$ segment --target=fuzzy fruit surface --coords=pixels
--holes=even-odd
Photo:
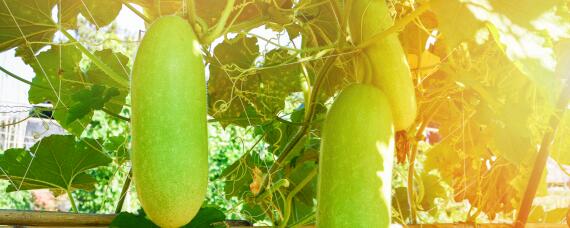
[[[133,68],[131,83],[132,114],[132,161],[134,181],[138,197],[145,212],[153,222],[162,227],[180,227],[191,221],[203,203],[207,189],[208,175],[208,151],[206,117],[206,88],[203,62],[196,36],[188,23],[178,16],[165,16],[155,21],[146,33],[138,49]]]
[[[375,41],[363,50],[363,54],[368,58],[368,62],[372,69],[372,76],[363,76],[370,79],[370,83],[378,87],[385,93],[389,100],[392,108],[395,128],[397,130],[404,130],[411,126],[415,120],[417,113],[415,91],[409,66],[407,62],[406,56],[396,33],[393,33],[382,39]],[[349,26],[353,40],[357,45],[369,39],[374,35],[387,29],[393,25],[393,20],[389,13],[385,0],[353,0],[349,21]]]
[[[372,85],[360,84],[354,84],[345,88],[335,100],[324,122],[319,163],[319,173],[317,199],[317,227],[327,228],[354,227],[371,227],[380,228],[389,227],[390,223],[392,165],[394,153],[394,132],[392,116],[388,99],[382,91]]]

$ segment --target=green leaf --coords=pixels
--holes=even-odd
[[[104,1],[92,0],[82,0],[78,2],[81,3],[80,7],[80,11],[83,16],[92,23],[98,26],[99,28],[107,25],[114,21],[117,16],[122,8],[122,4],[120,0],[108,0]]]
[[[445,141],[435,145],[426,152],[426,156],[427,158],[424,164],[426,171],[435,170],[439,170],[443,178],[450,184],[453,177],[454,169],[463,164],[456,162],[461,160],[459,153],[455,150],[451,144]]]
[[[153,223],[153,222],[146,218],[146,215],[142,209],[140,209],[138,214],[134,214],[129,212],[122,212],[117,215],[113,220],[109,227],[114,228],[135,228],[133,227],[142,228],[158,228],[158,226]]]
[[[75,28],[77,25],[77,18],[79,13],[81,13],[83,17],[98,26],[98,28],[105,26],[111,23],[117,17],[119,13],[122,8],[122,3],[118,0],[109,0],[104,2],[95,0],[83,0],[79,1],[73,0],[61,0],[61,7],[62,12],[61,19],[63,25],[67,28]]]
[[[225,227],[224,225],[218,226],[214,224],[219,223],[224,224],[225,218],[225,214],[217,208],[209,207],[202,207],[188,225],[182,226],[184,228],[194,228],[217,227]],[[156,225],[146,217],[146,215],[141,208],[137,214],[126,212],[122,212],[117,215],[110,225],[110,227],[115,228],[129,228],[133,227],[152,228],[159,227]]]
[[[570,165],[570,140],[567,139],[568,135],[570,135],[570,114],[566,112],[561,121],[559,125],[559,129],[556,133],[553,144],[551,148],[550,156],[558,162],[566,165]]]
[[[117,52],[114,52],[110,49],[105,49],[93,53],[97,58],[101,60],[110,68],[115,72],[119,74],[119,76],[128,81],[129,79],[130,69],[127,67],[129,62],[129,58],[121,53]],[[98,67],[94,64],[90,64],[88,69],[86,73],[88,80],[93,83],[98,84],[106,85],[110,87],[114,87],[123,90],[128,90],[128,88],[124,87],[111,78]]]
[[[531,26],[530,22],[536,19],[544,13],[549,10],[550,10],[559,3],[564,1],[558,0],[543,0],[539,1],[533,0],[519,0],[515,1],[507,0],[490,0],[489,2],[492,9],[497,12],[504,15],[510,19],[514,23],[529,27]]]
[[[253,221],[259,221],[264,220],[268,217],[267,216],[266,214],[267,210],[258,205],[250,203],[246,203],[245,205],[244,203],[242,210],[242,214],[244,214],[248,220]]]
[[[214,50],[214,57],[209,66],[210,74],[208,82],[208,96],[209,114],[218,119],[223,126],[233,123],[246,126],[251,121],[256,118],[255,113],[245,100],[241,94],[247,75],[240,72],[253,66],[255,60],[259,54],[259,49],[256,38],[239,36],[233,39],[229,39],[218,45]],[[223,119],[235,118],[236,117],[240,119],[235,121]],[[248,109],[252,110],[249,114]],[[246,73],[251,75],[252,73]]]
[[[511,101],[508,103],[504,104],[497,108],[494,108],[486,102],[482,102],[477,108],[477,113],[474,117],[482,127],[481,132],[491,137],[486,138],[482,143],[496,155],[500,156],[515,164],[520,165],[524,164],[534,158],[536,150],[532,145],[533,140],[530,128],[529,117],[532,112],[528,103],[520,103],[516,101]]]
[[[256,127],[254,133],[255,135],[264,136],[264,140],[269,146],[268,151],[276,155],[280,154],[280,153],[288,143],[300,126],[297,125],[286,123],[279,121],[272,121],[265,124],[260,125]]]
[[[339,27],[337,16],[332,6],[329,2],[329,0],[302,0],[297,4],[302,5],[310,5],[315,7],[301,7],[297,17],[301,22],[303,28],[302,35],[308,37],[308,39],[303,38],[303,42],[308,47],[312,47],[325,46],[334,42],[337,41]],[[342,6],[341,1],[337,1],[337,5]]]
[[[258,1],[236,0],[232,11],[229,16],[230,20],[234,20],[232,25],[240,25],[247,24],[252,26],[248,28],[254,28],[259,26],[279,23],[282,24],[285,18],[281,18],[286,15],[289,16],[292,11],[284,9],[291,9],[293,4],[291,0],[281,0],[269,2],[265,1]],[[184,5],[182,0],[157,1],[153,0],[127,0],[143,7],[145,13],[152,19],[156,18],[162,15],[181,14],[184,10]],[[226,5],[228,0],[219,0],[213,3],[208,0],[195,0],[195,5],[197,16],[200,17],[205,25],[211,28],[219,21],[221,13]],[[269,21],[277,23],[266,23]],[[264,20],[257,20],[259,19],[266,19]],[[281,14],[275,15],[277,13]]]
[[[53,36],[57,29],[51,18],[51,12],[56,2],[55,0],[4,0],[0,6],[0,26],[2,29],[2,33],[0,36],[0,52],[16,47],[27,42],[51,42]],[[34,46],[35,51],[36,50],[45,45],[36,45],[40,47]]]
[[[314,162],[306,162],[301,165],[296,166],[288,175],[290,181],[292,185],[287,189],[292,189],[306,177],[312,170],[317,169],[317,164]],[[311,207],[314,205],[313,201],[316,196],[317,178],[315,177],[306,185],[303,188],[294,198],[298,200],[302,203],[306,205]]]
[[[256,44],[258,39],[240,36],[223,42],[214,49],[214,61],[210,65],[210,78],[208,82],[209,108],[209,113],[224,125],[232,123],[242,126],[256,125],[272,119],[284,108],[285,98],[292,92],[300,91],[300,67],[295,56],[291,55],[285,50],[273,50],[263,56],[263,67],[250,69],[256,65],[255,61],[259,54],[259,49]]]
[[[118,89],[119,93],[117,96],[113,96],[108,102],[105,102],[104,107],[108,110],[115,114],[119,114],[121,112],[127,96],[129,88],[123,86],[111,78],[98,67],[91,63],[86,73],[87,77],[87,80],[95,84],[103,85],[109,88],[114,88]],[[129,58],[121,53],[114,52],[110,49],[104,49],[104,50],[95,52],[94,55],[101,60],[115,72],[117,72],[125,81],[129,81],[130,68],[128,68]]]
[[[89,139],[83,139],[80,141],[75,141],[75,137],[70,135],[52,135],[41,140],[34,145],[29,151],[22,149],[10,149],[0,156],[0,166],[4,172],[0,178],[8,180],[12,184],[7,191],[38,189],[44,188],[70,191],[74,189],[90,189],[96,181],[84,171],[109,164],[112,160],[107,156],[100,152],[101,148],[95,140]]]
[[[100,1],[94,0],[84,0],[80,1],[72,0],[5,0],[0,6],[0,26],[2,29],[2,34],[0,37],[0,52],[16,47],[21,46],[25,49],[32,48],[35,52],[52,40],[57,28],[56,22],[52,18],[52,10],[59,2],[58,10],[61,10],[61,14],[58,14],[58,18],[64,28],[71,29],[77,27],[77,16],[81,12],[85,18],[101,27],[107,25],[113,21],[121,10],[122,6],[121,2],[117,0]],[[24,46],[31,43],[30,47]]]
[[[192,219],[190,223],[182,227],[187,228],[197,228],[210,227],[215,223],[220,223],[224,222],[226,217],[224,213],[218,209],[217,208],[209,207],[204,207],[199,210],[199,211],[196,216]],[[222,226],[220,227],[224,227],[226,226]]]
[[[127,139],[123,136],[114,136],[107,138],[107,139],[103,145],[103,147],[111,156],[115,158],[117,163],[121,164],[130,159],[129,156],[129,143]]]
[[[259,168],[265,175],[267,172],[267,167],[271,166],[271,161],[264,160],[256,153],[247,153],[238,160],[224,170],[221,175],[225,180],[225,184],[224,188],[225,196],[229,199],[234,196],[239,198],[243,197],[245,193],[251,193],[249,186],[253,181],[253,171],[255,167]]]
[[[53,46],[50,50],[40,53],[37,57],[37,61],[32,62],[31,66],[36,74],[32,82],[43,87],[31,87],[28,93],[30,103],[35,104],[42,103],[48,101],[53,105],[54,109],[53,113],[54,117],[64,129],[78,136],[82,133],[84,129],[91,119],[92,113],[76,121],[69,123],[67,122],[68,110],[72,102],[71,95],[84,88],[84,84],[85,80],[81,71],[79,64],[82,56],[79,50],[72,46]]]
[[[528,222],[535,223],[550,223],[555,224],[563,222],[568,212],[568,208],[558,208],[550,210],[545,210],[543,206],[536,206],[534,207],[533,207],[530,214],[528,218]]]
[[[425,172],[421,174],[421,180],[423,185],[424,193],[423,197],[421,199],[420,203],[424,211],[428,211],[434,209],[436,206],[434,202],[435,198],[447,198],[446,192],[444,187],[442,184],[443,182],[440,177],[432,173],[427,173]]]
[[[557,89],[552,89],[558,87],[553,70],[547,68],[542,62],[547,57],[546,55],[536,56],[526,56],[522,57],[518,56],[509,56],[508,53],[519,46],[536,45],[544,48],[545,43],[521,43],[513,42],[502,40],[502,38],[512,38],[514,34],[509,34],[503,31],[499,31],[496,26],[488,22],[487,27],[493,39],[504,55],[508,57],[512,64],[524,75],[538,85],[539,85],[542,90],[541,92],[545,94],[551,94],[552,96]]]
[[[484,27],[484,22],[489,22],[502,27],[506,28],[505,32],[513,33],[513,22],[520,28],[534,29],[530,22],[536,19],[543,14],[554,8],[561,0],[547,0],[538,2],[533,0],[523,0],[514,2],[507,0],[492,0],[487,3],[474,0],[436,0],[432,2],[432,10],[436,13],[441,31],[447,43],[448,47],[453,48],[457,46],[460,42],[472,40],[479,29]],[[529,34],[523,32],[524,37]]]
[[[439,24],[444,39],[450,49],[455,48],[460,43],[464,41],[468,41],[473,39],[478,30],[485,25],[475,17],[468,7],[469,3],[459,0],[435,0],[431,2],[432,4],[432,9],[436,14]]]
[[[393,194],[392,199],[392,210],[396,213],[393,213],[393,220],[396,221],[402,221],[402,222],[406,221],[406,219],[410,217],[410,209],[408,205],[407,191],[407,187],[399,187],[395,189],[395,194]]]
[[[103,86],[98,85],[94,85],[89,89],[83,89],[79,91],[72,95],[72,103],[69,108],[68,113],[65,124],[69,124],[76,120],[80,119],[85,116],[91,113],[95,110],[102,109],[106,103],[114,97],[119,95],[121,93],[115,88],[106,88]]]
[[[52,45],[50,50],[40,53],[37,57],[37,61],[33,61],[30,65],[36,74],[31,82],[42,87],[32,86],[29,91],[29,103],[35,104],[50,101],[54,108],[53,116],[63,128],[79,137],[90,121],[94,111],[104,107],[115,113],[119,113],[124,105],[127,93],[126,89],[118,85],[105,74],[95,66],[90,66],[86,73],[80,66],[82,55],[78,49],[71,45],[61,46]],[[127,71],[124,67],[128,61],[127,57],[118,53],[114,53],[109,50],[94,53],[98,58],[117,72],[122,72],[122,76],[127,78]],[[89,97],[89,101],[84,99]]]

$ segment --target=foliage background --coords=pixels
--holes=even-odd
[[[557,64],[557,50],[570,35],[568,2],[560,0],[534,1],[475,0],[429,1],[392,0],[387,2],[398,27],[399,37],[411,67],[420,111],[416,123],[407,131],[398,133],[398,150],[393,182],[394,222],[408,223],[414,220],[424,223],[468,221],[489,222],[511,222],[521,199],[535,154],[568,72],[563,65]],[[320,123],[338,91],[356,80],[354,59],[360,53],[341,26],[345,1],[313,0],[287,1],[237,1],[229,12],[223,6],[199,0],[196,4],[197,20],[194,25],[203,42],[208,73],[210,165],[210,181],[206,205],[218,208],[229,218],[278,225],[284,213],[292,213],[290,224],[311,222],[314,216],[315,179],[311,179],[292,200],[290,211],[284,211],[286,195],[314,169],[320,141]],[[25,187],[17,192],[0,194],[1,208],[34,209],[34,199],[26,189],[49,188],[57,195],[67,192],[74,197],[79,212],[106,213],[113,212],[129,169],[128,155],[129,129],[127,121],[121,120],[129,117],[128,76],[137,45],[144,33],[123,36],[113,21],[121,9],[138,5],[135,11],[142,11],[146,20],[170,14],[188,15],[183,1],[109,0],[104,6],[96,1],[2,0],[0,7],[0,24],[4,35],[0,37],[0,51],[16,48],[16,55],[34,69],[36,76],[30,83],[29,101],[33,104],[51,101],[53,117],[80,142],[96,139],[97,151],[108,155],[110,161],[93,167],[86,163],[83,182],[72,180],[67,185],[37,186],[33,179],[50,179],[42,174],[18,182],[22,169],[10,162],[7,149],[0,160],[5,189]],[[568,205],[567,186],[547,188],[546,178],[542,181],[531,219],[536,222],[562,222]],[[570,165],[568,135],[570,123],[566,114],[561,124],[551,151],[553,164]],[[326,78],[313,105],[308,98],[318,77]],[[138,209],[136,194],[131,187],[125,210],[135,213]],[[304,130],[298,144],[290,145],[299,130]],[[230,20],[221,24],[220,12],[228,12]],[[410,193],[416,197],[411,211],[407,203]],[[262,188],[259,197],[255,186],[266,184],[272,191]],[[311,126],[303,129],[308,114]],[[281,185],[285,179],[292,184],[288,188]],[[415,181],[407,180],[411,171]],[[61,152],[69,154],[75,150],[69,149]],[[411,215],[417,209],[417,220]],[[417,155],[411,164],[410,155]]]

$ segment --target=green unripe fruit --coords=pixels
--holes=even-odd
[[[133,67],[131,90],[132,106],[132,161],[134,180],[138,196],[143,208],[152,221],[162,227],[180,227],[190,222],[202,205],[207,190],[208,176],[208,156],[206,98],[206,88],[204,66],[196,36],[188,23],[180,17],[166,16],[155,21],[145,35],[139,47]]]
[[[371,85],[359,84],[354,84],[345,88],[336,99],[327,115],[323,125],[321,147],[319,162],[319,172],[317,202],[317,227],[327,228],[364,227],[384,228],[390,226],[391,192],[392,166],[394,153],[394,132],[392,114],[388,100],[382,91]]]
[[[381,89],[389,99],[393,113],[394,123],[396,130],[404,130],[411,126],[415,120],[417,113],[415,91],[410,71],[404,51],[397,36],[397,33],[393,33],[382,39],[374,41],[362,51],[368,56],[372,69],[371,83]],[[369,39],[374,35],[387,29],[393,25],[393,20],[389,13],[385,0],[353,0],[349,21],[349,26],[353,40],[357,45]]]

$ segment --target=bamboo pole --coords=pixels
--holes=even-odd
[[[28,226],[92,226],[96,227],[99,226],[108,226],[116,216],[115,214],[85,214],[62,212],[32,211],[6,210],[0,210],[0,225],[12,225],[19,226],[23,225]]]
[[[549,150],[560,122],[563,117],[565,112],[568,108],[570,97],[570,75],[561,75],[566,77],[566,82],[559,96],[556,106],[555,112],[550,116],[549,123],[549,127],[543,136],[542,142],[534,164],[530,178],[527,185],[515,223],[515,228],[524,228],[528,218],[536,192],[546,164],[549,153]],[[570,50],[561,50],[563,51],[559,57],[558,64],[561,64],[566,67],[570,66]],[[569,70],[565,69],[562,72],[568,74]],[[568,47],[570,44],[566,43]]]
[[[28,227],[32,228],[45,227],[107,227],[112,221],[117,214],[85,214],[62,212],[30,211],[6,210],[0,210],[0,225],[8,225],[16,227]],[[428,224],[406,225],[394,225],[391,227],[424,228],[512,228],[513,224],[476,224],[458,223],[456,224]],[[545,223],[541,224],[535,223],[526,225],[527,228],[563,228],[568,226],[565,224],[559,224]],[[243,226],[243,221],[231,221],[226,221],[229,227],[236,228],[246,228],[252,226]],[[314,228],[314,226],[304,226],[301,228]],[[267,226],[257,226],[260,228],[267,228]]]

